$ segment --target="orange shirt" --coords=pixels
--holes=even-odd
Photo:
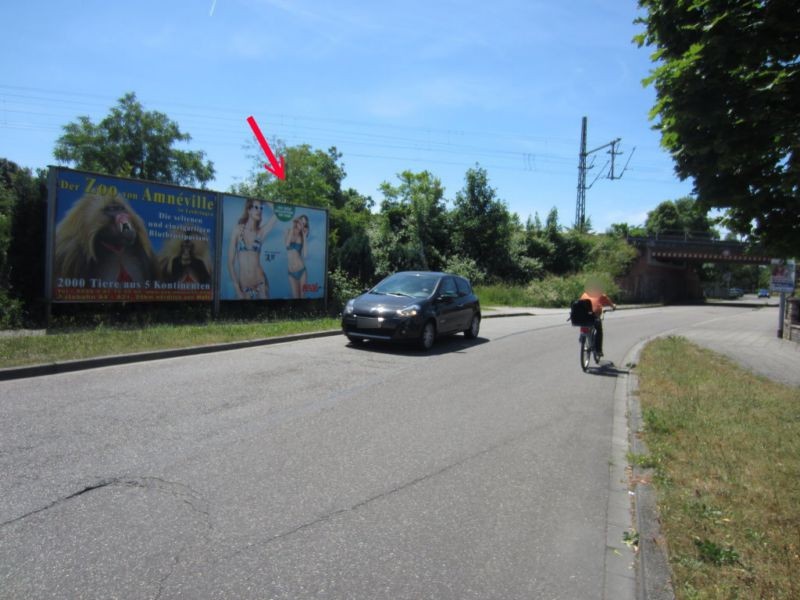
[[[607,306],[611,307],[615,305],[608,296],[602,293],[593,295],[585,291],[580,298],[582,300],[587,299],[591,301],[592,305],[592,310],[595,315],[600,316],[602,313],[603,306]]]

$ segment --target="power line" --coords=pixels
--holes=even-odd
[[[375,159],[466,166],[479,162],[488,168],[543,174],[566,174],[569,164],[574,164],[568,155],[550,151],[531,152],[531,143],[561,144],[564,139],[514,133],[430,128],[333,118],[282,114],[271,114],[274,136],[293,143],[307,143],[320,147],[336,146],[348,156]],[[86,108],[93,112],[114,103],[117,99],[106,95],[50,89],[14,86],[0,84],[0,128],[31,131],[59,131],[63,122],[75,119],[77,111]],[[170,102],[165,106],[176,106],[186,110],[170,111],[170,117],[179,119],[184,127],[189,123],[193,144],[243,148],[247,135],[237,127],[227,127],[222,124],[239,124],[243,111],[230,107],[216,107]],[[659,164],[638,164],[637,173],[667,174]],[[614,162],[620,154],[615,143],[611,150],[611,179],[618,179],[628,168],[628,164],[617,176]],[[462,161],[448,160],[447,156],[468,158]],[[598,178],[606,172],[605,164],[598,174]],[[403,156],[404,151],[413,152],[413,156]],[[587,172],[594,165],[585,165]]]
[[[451,139],[472,135],[496,135],[485,132],[473,132],[389,125],[328,118],[278,114],[275,128],[282,135],[290,135],[296,131],[327,133],[337,135],[336,140],[364,143],[361,139],[395,143],[390,147],[418,150],[445,151],[450,147],[462,152],[471,152],[481,155],[506,156],[516,161],[522,158],[527,170],[531,170],[531,162],[540,161],[567,164],[572,163],[567,155],[547,152],[530,152],[529,147],[517,149],[498,148],[485,144],[485,139],[481,139],[481,145],[475,145]],[[242,120],[238,109],[211,107],[173,103],[174,105],[216,111],[212,113],[200,112],[171,112],[171,116],[184,117],[183,123],[192,123],[193,138],[201,137],[198,133],[219,133],[239,135],[238,129],[218,128],[209,125],[210,120],[237,124]],[[320,127],[304,124],[303,121],[335,123],[356,123],[371,129],[391,128],[424,133],[426,137],[412,137],[327,127]],[[95,106],[106,106],[106,102],[94,102],[18,94],[0,92],[0,98],[11,97],[26,99],[30,98],[61,107],[66,103]],[[39,112],[5,106],[5,112],[67,119],[75,117],[73,111]],[[43,93],[64,94],[93,98],[111,98],[94,94],[68,92],[0,85],[0,89],[5,88],[39,91]],[[517,142],[538,140],[548,143],[561,139],[548,137],[496,134]],[[443,133],[447,139],[432,138],[431,133]],[[237,116],[224,116],[219,114],[220,109]]]
[[[566,144],[570,143],[568,138],[562,138],[547,136],[522,135],[518,133],[498,131],[454,129],[444,129],[421,126],[402,125],[331,117],[321,117],[262,111],[269,118],[327,122],[363,126],[361,127],[413,131],[429,134],[433,133],[454,136],[477,136],[483,138],[494,138],[512,140]],[[0,89],[5,89],[55,95],[54,101],[60,104],[66,101],[73,103],[77,101],[64,100],[64,96],[75,96],[102,99],[103,103],[86,103],[93,105],[105,105],[116,102],[118,98],[110,96],[81,92],[30,87],[14,86],[0,84]],[[236,121],[242,120],[241,116],[247,112],[240,108],[190,104],[174,102],[158,102],[162,106],[175,106],[209,112],[197,116],[208,118]],[[218,113],[224,113],[235,115],[230,117],[220,117]],[[172,114],[181,114],[174,111]],[[191,113],[182,113],[187,116]],[[140,96],[139,100],[144,101]]]

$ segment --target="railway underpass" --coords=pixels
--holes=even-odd
[[[689,235],[673,236],[629,237],[627,241],[639,251],[639,257],[619,284],[629,301],[644,302],[689,302],[701,300],[704,296],[702,282],[699,275],[699,267],[704,264],[733,264],[770,265],[771,257],[741,242],[717,240],[706,238],[694,238]]]

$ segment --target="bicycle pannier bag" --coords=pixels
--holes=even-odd
[[[570,320],[573,326],[584,326],[584,327],[593,325],[595,321],[595,316],[592,310],[592,305],[591,301],[587,299],[579,300],[572,303],[570,313]]]

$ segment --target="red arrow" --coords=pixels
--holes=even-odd
[[[265,169],[272,173],[281,180],[285,180],[285,164],[284,157],[280,156],[278,161],[270,148],[268,143],[255,120],[253,116],[249,116],[247,120],[256,138],[264,152],[270,164],[264,164]]]

